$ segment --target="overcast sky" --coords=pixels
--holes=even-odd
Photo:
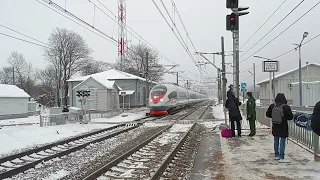
[[[0,24],[7,26],[46,43],[53,29],[57,27],[67,28],[79,33],[93,50],[92,56],[96,60],[114,63],[117,58],[117,46],[75,23],[34,0],[0,0]],[[170,60],[162,59],[161,63],[167,65],[175,63],[180,64],[180,68],[175,70],[185,71],[183,77],[198,81],[202,81],[198,70],[195,65],[174,35],[160,14],[151,0],[127,0],[127,24]],[[220,40],[221,36],[225,36],[225,51],[232,52],[232,39],[231,32],[226,31],[225,16],[231,11],[226,9],[225,0],[175,0],[177,7],[196,49],[201,52],[221,52]],[[301,42],[303,32],[308,31],[309,35],[305,41],[309,40],[319,34],[320,22],[315,18],[320,16],[320,4],[284,33],[259,52],[253,54],[285,29],[318,2],[318,0],[305,0],[293,13],[267,36],[248,52],[241,56],[240,61],[251,57],[240,65],[240,81],[252,84],[253,78],[246,70],[252,68],[254,61],[258,66],[262,61],[249,56],[256,55],[273,58],[294,48],[292,44]],[[240,48],[251,36],[279,6],[285,0],[240,0],[240,6],[250,6],[250,14],[241,17],[240,28]],[[87,0],[52,0],[58,4],[67,8],[67,10],[86,21],[105,33],[117,39],[117,24],[102,12],[96,8],[94,19],[94,5]],[[45,66],[47,62],[43,59],[43,49],[37,46],[0,35],[0,66],[7,66],[7,59],[12,51],[17,51],[23,54],[27,60],[32,62],[35,66],[41,68]],[[240,51],[246,52],[251,47],[271,29],[297,5],[302,0],[287,0],[280,9],[266,24]],[[302,59],[304,65],[306,61],[320,64],[319,51],[320,37],[305,45],[302,49]],[[280,63],[280,73],[298,67],[298,52],[294,51],[278,59]],[[117,15],[117,0],[100,0],[108,8]],[[210,65],[202,68],[203,76],[212,75],[212,81],[216,75],[216,70]],[[268,74],[262,72],[262,66],[256,67],[257,81],[267,78]],[[0,26],[0,32],[36,42],[4,28]],[[170,0],[163,0],[168,10],[172,16],[172,5]],[[139,41],[128,33],[128,39],[131,44],[139,43]],[[165,81],[175,81],[175,76],[166,74]],[[182,26],[178,25],[181,34],[186,41],[186,35]],[[221,57],[217,56],[215,62],[217,66],[221,66]],[[161,9],[165,13],[160,0],[155,0]],[[226,56],[226,62],[232,62],[232,56]],[[101,8],[104,8],[95,0],[90,0]],[[194,53],[194,51],[189,40],[188,47]],[[178,18],[175,14],[175,22],[180,23]],[[228,84],[232,82],[231,75],[228,79]],[[193,56],[198,62],[201,57]],[[114,16],[105,9],[103,10],[110,15]],[[232,71],[229,65],[227,71]],[[211,60],[213,56],[208,56]]]

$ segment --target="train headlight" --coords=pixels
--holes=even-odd
[[[160,102],[163,102],[163,99],[160,99]]]

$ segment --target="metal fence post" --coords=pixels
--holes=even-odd
[[[313,132],[314,147],[314,161],[319,162],[320,162],[320,158],[318,154],[319,152],[320,154],[319,150],[320,152],[319,145],[319,136],[315,133]]]

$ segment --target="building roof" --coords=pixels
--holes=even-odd
[[[125,79],[138,79],[144,81],[145,81],[145,78],[144,78],[134,75],[124,72],[113,69],[112,69],[98,73],[85,76],[75,78],[67,80],[70,81],[83,81],[87,79],[88,77],[92,77],[98,79],[118,80]]]
[[[88,77],[80,83],[73,88],[74,89],[75,89],[80,86],[84,83],[90,79],[92,79],[96,81],[108,89],[114,89],[114,85],[116,85],[120,91],[122,89],[118,86],[116,84],[114,81],[110,81],[106,79],[102,78],[89,76],[90,77]]]
[[[320,81],[311,81],[309,82],[302,82],[302,84],[320,84]],[[292,83],[290,84],[292,85],[299,85],[299,82],[294,82]]]
[[[18,87],[14,85],[2,84],[0,84],[0,97],[18,97],[29,98],[30,96],[30,95],[26,93],[23,89],[21,89]]]
[[[299,68],[297,68],[281,73],[277,75],[276,75],[274,79],[278,79],[278,78],[282,77],[291,73],[299,70]],[[314,63],[309,63],[309,66],[315,66],[320,68],[320,64]],[[264,83],[269,81],[269,77],[268,79],[263,80],[257,83],[257,85]],[[305,65],[301,67],[302,69],[308,66],[306,65]]]

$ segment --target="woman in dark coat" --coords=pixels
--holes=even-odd
[[[311,125],[313,132],[314,132],[318,135],[320,136],[320,101],[318,102],[317,102],[313,110],[313,113],[311,119]]]
[[[275,99],[275,104],[271,104],[268,109],[266,113],[266,117],[272,118],[272,112],[275,106],[275,105],[280,106],[282,106],[283,112],[282,123],[278,124],[273,123],[272,128],[272,133],[274,137],[274,142],[275,160],[281,160],[278,162],[288,162],[290,161],[284,159],[285,153],[286,138],[287,138],[289,134],[288,129],[288,120],[292,120],[293,119],[293,115],[290,106],[287,105],[287,101],[284,94],[282,93],[278,93]],[[279,139],[280,141],[280,153],[279,150]]]
[[[238,98],[236,98],[231,90],[230,89],[227,93],[228,100],[227,98],[225,106],[228,109],[229,113],[229,119],[231,126],[232,132],[232,136],[235,137],[235,124],[234,124],[236,121],[237,127],[238,137],[241,137],[241,125],[240,120],[241,122],[242,118],[239,108],[239,107],[241,104],[241,102],[239,102]]]

